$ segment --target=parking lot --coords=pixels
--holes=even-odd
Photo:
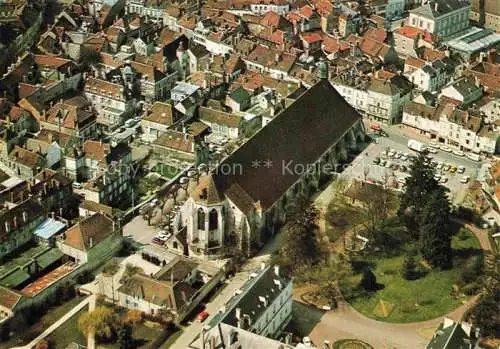
[[[345,178],[353,178],[379,184],[385,185],[394,189],[401,190],[406,177],[409,176],[409,169],[412,156],[416,156],[418,153],[409,149],[402,141],[393,137],[381,137],[376,139],[376,142],[371,143],[352,163],[341,175]],[[450,190],[450,197],[453,203],[460,203],[465,197],[467,193],[468,184],[476,178],[480,166],[480,162],[476,162],[467,158],[437,149],[435,149],[430,155],[433,164],[436,170],[436,178],[445,186]],[[469,177],[468,183],[462,183],[464,175]]]

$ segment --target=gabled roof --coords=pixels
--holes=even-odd
[[[151,109],[151,113],[144,117],[142,120],[167,126],[171,126],[174,122],[174,115],[175,111],[172,105],[168,103],[159,102],[155,102]]]
[[[440,324],[433,337],[431,341],[427,346],[427,349],[467,349],[471,348],[470,336],[465,332],[460,323],[447,319]]]
[[[242,119],[240,116],[227,113],[223,111],[218,110],[205,107],[200,107],[198,112],[200,121],[210,124],[214,124],[223,125],[227,126],[231,128],[235,128],[239,127]]]
[[[201,178],[200,179],[199,183],[196,187],[190,194],[193,199],[198,202],[202,202],[207,205],[216,204],[222,202],[222,198],[217,189],[212,175],[208,175]]]
[[[13,310],[16,305],[18,304],[22,297],[22,295],[5,287],[1,286],[0,287],[0,306],[2,306],[11,310]]]
[[[84,219],[70,228],[65,233],[65,238],[64,243],[67,245],[84,252],[89,250],[101,242],[114,232],[114,225],[112,219],[100,213],[97,213]]]
[[[230,168],[241,169],[226,176],[216,169],[214,173],[214,180],[220,193],[225,193],[232,185],[237,184],[255,201],[260,201],[263,208],[270,208],[301,176],[293,171],[287,172],[283,165],[290,162],[304,166],[315,162],[320,156],[337,142],[361,117],[341,96],[327,80],[321,80],[303,94],[286,109],[279,114],[267,125],[219,165]],[[265,162],[272,166],[264,166]]]
[[[417,8],[409,11],[411,12],[427,18],[433,19],[449,13],[464,7],[470,6],[469,1],[465,0],[432,0],[421,6]]]

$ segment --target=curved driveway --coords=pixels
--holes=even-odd
[[[368,318],[358,312],[347,303],[345,301],[339,305],[339,308],[331,311],[325,312],[311,331],[310,336],[314,343],[318,345],[322,344],[327,339],[331,343],[337,340],[345,338],[356,338],[371,344],[376,348],[393,349],[414,349],[425,348],[430,339],[429,337],[442,320],[444,316],[422,322],[403,324],[397,324],[379,321]],[[458,219],[453,219],[463,224],[475,234],[479,241],[483,250],[490,250],[491,246],[487,234],[486,230],[479,229]],[[455,320],[460,320],[467,309],[473,305],[477,299],[477,296],[472,298],[466,303],[445,316]],[[317,317],[322,311],[297,302],[294,303],[298,314],[315,314],[311,317]]]

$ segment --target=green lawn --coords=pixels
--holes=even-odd
[[[85,307],[73,316],[50,335],[48,339],[51,344],[51,348],[56,349],[63,349],[73,342],[77,343],[81,345],[86,346],[87,340],[85,336],[79,331],[78,326],[78,320],[81,315],[88,311],[88,307]]]
[[[480,245],[478,239],[469,231],[467,238],[463,240],[454,237],[452,245],[457,255],[454,259],[454,269],[442,271],[437,269],[431,270],[428,274],[416,280],[410,281],[403,279],[400,274],[401,267],[404,259],[404,251],[394,257],[385,257],[378,255],[367,256],[363,259],[363,263],[369,264],[377,278],[377,282],[384,286],[380,290],[368,294],[356,291],[361,275],[360,271],[340,284],[344,295],[354,308],[366,316],[384,321],[405,323],[410,322],[423,321],[441,316],[453,310],[467,300],[467,296],[461,296],[457,298],[452,296],[453,286],[458,283],[462,267],[466,259],[475,253],[479,253]],[[374,312],[381,300],[390,303],[392,310],[386,318],[382,317],[378,311],[376,316]]]
[[[342,234],[362,223],[367,220],[366,214],[360,208],[346,204],[339,205],[333,202],[329,206],[325,218],[327,222],[326,234],[328,235],[330,242],[334,242],[340,238]]]
[[[15,346],[24,345],[37,336],[45,330],[57,320],[69,311],[79,303],[85,299],[85,297],[75,297],[75,298],[57,307],[51,309],[43,316],[33,325],[27,329],[23,331],[21,335],[17,335],[13,336],[10,340],[6,342],[0,343],[0,349],[6,349],[11,348]]]

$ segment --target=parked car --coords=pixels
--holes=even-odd
[[[441,170],[443,167],[444,166],[442,162],[438,162],[437,166],[436,164],[436,169],[439,170]]]
[[[443,176],[443,177],[440,178],[439,182],[442,183],[446,183],[448,180],[448,178]]]
[[[445,145],[443,145],[439,147],[442,151],[449,152],[453,151],[452,150],[451,148]]]
[[[201,312],[197,315],[196,320],[201,323],[208,318],[209,314],[206,310],[205,310]]]
[[[391,164],[390,168],[394,170],[398,170],[399,166],[399,165],[394,163],[392,164]]]
[[[460,180],[461,183],[465,184],[469,182],[470,178],[469,176],[463,176]]]
[[[395,158],[398,159],[402,157],[402,152],[398,151],[395,155]]]
[[[402,172],[406,172],[407,171],[407,167],[403,165],[402,164],[399,168],[400,171]]]
[[[434,154],[436,154],[438,152],[437,149],[433,148],[427,148],[428,152]]]
[[[382,159],[380,162],[380,166],[384,166],[383,167],[386,165],[387,161],[388,160]]]
[[[134,126],[136,123],[137,122],[133,119],[128,119],[125,123],[125,127],[129,128],[130,127]]]
[[[153,243],[160,245],[164,245],[164,241],[158,238],[159,237],[154,237],[152,240]]]
[[[379,164],[381,161],[382,160],[378,157],[376,157],[373,161],[374,164]]]
[[[465,167],[463,166],[459,166],[457,170],[457,172],[461,174],[465,172]]]
[[[455,173],[457,171],[457,167],[453,166],[452,166],[449,171],[451,173]]]
[[[81,183],[77,182],[73,182],[72,185],[73,188],[76,189],[82,189],[83,187],[83,185]]]
[[[459,150],[453,150],[453,154],[460,156],[465,156],[465,153],[463,151]]]
[[[439,147],[439,145],[435,142],[430,142],[429,144],[428,142],[428,147],[431,148],[438,149]]]
[[[388,157],[391,158],[393,158],[396,154],[394,150],[390,150],[388,153]]]
[[[441,179],[441,175],[440,174],[436,174],[434,177],[435,180],[439,181]]]
[[[451,166],[448,164],[444,164],[442,169],[444,170],[442,171],[448,171],[449,170]]]

